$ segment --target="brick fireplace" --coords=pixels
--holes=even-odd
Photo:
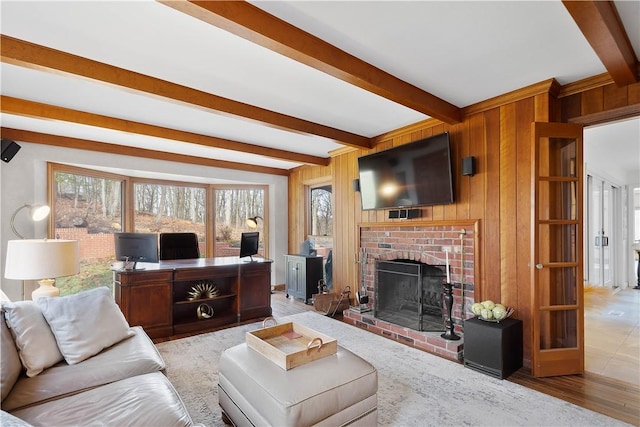
[[[374,317],[375,296],[376,266],[378,261],[407,260],[444,268],[447,262],[447,249],[451,283],[454,283],[452,317],[456,333],[462,337],[463,320],[471,316],[468,311],[474,300],[475,267],[476,245],[476,231],[474,223],[414,222],[402,223],[379,223],[360,226],[360,254],[359,258],[362,283],[357,288],[366,287],[366,293],[369,298],[367,305],[372,311],[360,312],[356,309],[345,310],[343,317],[344,321],[377,334],[460,363],[463,359],[463,339],[456,341],[446,340],[440,337],[442,332],[421,331]]]

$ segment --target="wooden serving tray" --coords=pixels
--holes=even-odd
[[[289,322],[252,331],[246,333],[246,341],[247,345],[260,353],[265,357],[283,369],[287,370],[336,353],[337,349],[337,340],[306,327],[292,322]]]

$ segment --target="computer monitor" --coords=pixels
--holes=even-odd
[[[114,242],[116,259],[126,262],[125,268],[128,268],[129,263],[134,262],[131,268],[136,269],[138,262],[150,262],[154,263],[158,262],[158,235],[155,233],[132,233],[122,232],[120,233],[114,233]]]
[[[241,234],[240,251],[240,258],[250,257],[252,262],[253,260],[252,255],[258,254],[259,246],[259,232],[245,232]]]

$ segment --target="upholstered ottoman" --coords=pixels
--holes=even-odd
[[[378,381],[376,368],[360,357],[339,346],[336,354],[287,370],[283,369],[243,343],[223,351],[219,366],[219,382],[218,395],[224,421],[239,426],[294,426],[298,427],[317,425],[337,426],[341,425],[364,426],[377,426],[377,397]]]

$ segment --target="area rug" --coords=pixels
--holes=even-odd
[[[628,424],[508,381],[496,379],[467,368],[462,365],[376,335],[314,312],[305,312],[277,319],[279,323],[293,321],[337,339],[338,344],[372,363],[378,371],[379,379],[378,402],[378,425],[383,426],[624,426]],[[263,327],[261,323],[253,323],[214,332],[158,344],[158,348],[167,364],[167,375],[183,399],[194,421],[210,427],[223,426],[217,399],[218,365],[221,351],[245,341],[245,332]]]

